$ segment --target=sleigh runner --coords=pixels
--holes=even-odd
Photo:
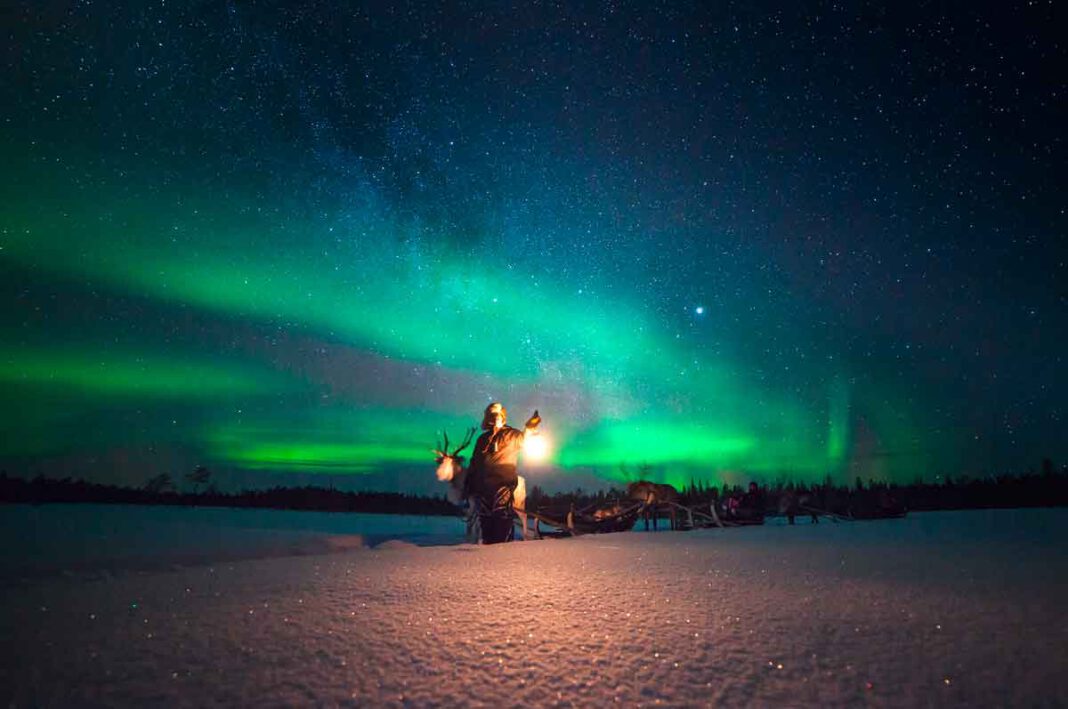
[[[527,516],[534,519],[535,534],[540,537],[561,537],[629,531],[641,516],[645,506],[640,502],[624,507],[618,505],[597,509],[574,510],[572,507],[566,510],[545,508],[534,511],[527,511]],[[542,530],[543,524],[551,529]]]

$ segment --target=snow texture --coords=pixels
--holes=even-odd
[[[338,549],[367,546],[398,538],[424,545],[462,542],[462,524],[456,517],[446,517],[195,507],[91,504],[52,504],[39,506],[7,505],[0,519],[0,579],[45,576],[58,573],[93,578],[119,570],[143,570],[250,558],[327,553]]]
[[[1062,676],[1068,664],[1068,562],[1064,553],[1064,510],[912,514],[905,520],[655,533],[640,532],[482,547],[469,545],[419,547],[401,539],[331,554],[252,559],[167,569],[114,571],[91,579],[80,574],[8,578],[1,590],[0,632],[7,640],[0,666],[0,701],[5,705],[254,705],[515,706],[693,705],[1048,706],[1068,703]]]

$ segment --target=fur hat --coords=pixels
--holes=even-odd
[[[495,413],[499,413],[501,415],[502,423],[507,421],[507,412],[505,407],[499,402],[494,402],[489,404],[484,411],[483,420],[483,427],[484,429],[488,428],[486,424],[490,416]]]

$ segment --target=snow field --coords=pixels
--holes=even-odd
[[[1,701],[19,706],[72,704],[485,706],[722,705],[1020,706],[1065,704],[1068,699],[1060,674],[1068,664],[1068,563],[1057,531],[1068,518],[1063,511],[951,513],[852,524],[605,535],[494,546],[416,547],[402,541],[326,555],[257,559],[161,571],[119,573],[95,580],[53,576],[3,586],[0,632],[9,640],[0,667]]]

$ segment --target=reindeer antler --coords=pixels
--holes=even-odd
[[[469,446],[476,430],[474,427],[469,428],[463,441],[458,448],[449,453],[449,441],[447,431],[443,431],[443,443],[438,444],[439,448],[431,450],[439,457],[446,457],[453,458],[457,457],[460,453]]]
[[[436,456],[440,458],[449,457],[447,452],[448,448],[448,439],[447,432],[443,432],[444,434],[444,443],[438,442],[438,448],[432,449]]]
[[[451,454],[452,457],[455,457],[469,445],[470,445],[476,429],[473,427],[468,429],[465,437],[461,445],[455,450]]]

